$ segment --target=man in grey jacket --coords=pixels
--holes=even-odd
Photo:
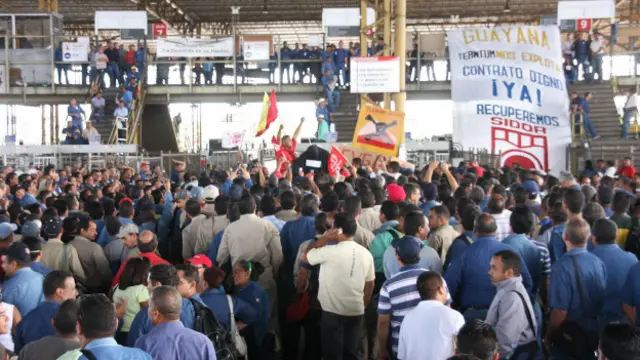
[[[537,326],[529,296],[523,284],[521,275],[522,261],[519,255],[513,251],[503,250],[494,254],[490,263],[489,277],[498,290],[487,313],[486,322],[494,327],[498,337],[500,359],[518,359],[526,353],[537,351],[536,332]]]

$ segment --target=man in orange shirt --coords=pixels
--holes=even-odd
[[[294,132],[293,137],[286,135],[282,136],[282,132],[284,128],[284,124],[281,124],[276,136],[272,138],[272,143],[274,144],[276,160],[283,158],[286,160],[281,162],[280,168],[276,170],[276,176],[281,179],[286,170],[286,167],[291,165],[296,158],[296,149],[300,134],[302,125],[305,119],[303,116],[300,121]]]

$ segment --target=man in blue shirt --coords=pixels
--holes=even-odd
[[[124,103],[128,110],[131,110],[132,103],[133,99],[133,95],[131,91],[129,91],[126,87],[122,87],[122,96],[120,99],[120,101],[124,102]]]
[[[73,126],[74,126],[82,131],[83,125],[83,121],[86,116],[84,111],[77,103],[76,99],[71,99],[70,104],[68,107],[67,112],[68,112],[67,116],[71,117],[72,122]]]
[[[165,285],[175,287],[179,286],[179,279],[175,266],[167,264],[160,264],[152,267],[149,273],[149,282],[148,286],[151,291],[157,287]],[[127,337],[127,346],[133,347],[136,343],[137,339],[143,335],[149,333],[154,326],[149,317],[149,310],[146,308],[140,310],[134,319]],[[189,329],[193,329],[195,324],[195,312],[193,306],[188,299],[183,298],[180,314],[180,320],[185,327]]]
[[[380,358],[388,358],[393,359],[397,358],[400,327],[406,313],[416,307],[421,300],[417,285],[417,278],[424,272],[428,270],[421,267],[419,263],[421,259],[421,252],[424,246],[421,242],[412,237],[406,236],[396,242],[395,249],[395,258],[400,267],[399,272],[389,277],[384,283],[381,289],[378,305],[378,335]],[[417,213],[420,217],[424,218],[424,214]],[[409,214],[405,220],[405,226],[408,220]]]
[[[423,211],[425,215],[429,215],[430,210],[434,207],[440,205],[440,203],[436,201],[437,193],[437,186],[430,182],[426,182],[421,184],[421,188],[423,195],[423,199],[424,201],[420,207],[422,211]]]
[[[496,239],[497,225],[494,218],[490,214],[482,213],[476,220],[474,226],[474,232],[476,239],[459,258],[451,263],[444,276],[455,306],[460,309],[467,322],[476,319],[484,319],[496,293],[496,287],[492,284],[488,274],[490,267],[490,262],[494,254],[503,250],[515,251],[511,246],[503,244]],[[530,293],[532,286],[532,280],[527,267],[522,269],[523,284]]]
[[[582,218],[582,211],[585,205],[585,197],[581,189],[571,188],[567,188],[563,196],[561,209],[558,209],[557,203],[552,211],[553,212],[565,211],[569,220]],[[564,224],[555,225],[555,220],[554,222],[554,226],[551,231],[552,231],[549,244],[549,251],[553,265],[567,251],[566,244],[563,237]]]
[[[63,63],[64,59],[63,59],[62,43],[55,49],[54,55],[54,59],[56,64],[56,68],[58,73],[58,84],[62,85],[62,74],[64,73],[66,84],[69,85],[68,73],[69,67],[69,63]]]
[[[575,322],[585,333],[586,339],[581,340],[584,345],[583,353],[577,355],[568,349],[556,345],[552,350],[552,359],[564,359],[587,360],[596,359],[593,355],[598,343],[598,333],[597,318],[600,313],[606,297],[606,283],[607,273],[605,265],[598,257],[588,252],[586,248],[591,231],[587,222],[580,218],[573,218],[567,222],[563,236],[567,250],[567,252],[553,265],[549,290],[549,306],[551,313],[546,335],[549,344],[556,340],[562,325],[566,321]]]
[[[583,128],[591,134],[593,140],[596,140],[600,138],[597,133],[590,117],[590,105],[589,101],[591,100],[592,96],[592,92],[586,92],[580,104],[580,109],[582,113],[583,123]]]
[[[327,69],[324,73],[324,75],[322,78],[322,85],[328,100],[328,108],[330,112],[335,112],[335,108],[339,105],[341,99],[340,94],[335,87],[336,87],[336,83],[334,77],[331,73],[331,71]]]
[[[348,49],[345,49],[343,41],[339,41],[338,47],[334,53],[335,61],[336,73],[339,82],[341,86],[346,86],[347,84],[346,70],[346,66],[349,54]]]
[[[589,43],[586,39],[587,33],[581,33],[580,38],[575,41],[574,46],[575,57],[577,61],[577,69],[582,68],[583,73],[585,81],[590,81],[590,65],[589,60],[590,50]]]
[[[152,360],[153,358],[147,353],[141,350],[118,345],[113,336],[116,330],[118,322],[116,316],[116,311],[111,300],[102,294],[93,294],[82,298],[79,302],[78,323],[79,337],[83,346],[83,351],[92,353],[96,359],[105,360]],[[80,355],[77,349],[66,354],[59,358],[61,360],[68,360],[72,359],[85,360],[89,359],[84,355]]]
[[[315,229],[315,216],[318,211],[319,203],[317,196],[313,194],[307,194],[302,199],[300,205],[301,213],[301,217],[296,220],[288,222],[285,224],[280,234],[283,256],[283,264],[286,274],[291,275],[299,246],[303,242],[314,238],[316,234]],[[287,283],[292,285],[292,282]]]
[[[475,219],[482,213],[478,207],[473,205],[468,205],[463,209],[457,211],[463,213],[459,216],[461,217],[462,232],[452,243],[447,252],[443,267],[444,271],[446,271],[452,262],[456,261],[475,240],[475,236],[473,230]]]
[[[160,286],[151,291],[149,311],[151,321],[154,327],[148,334],[144,335],[137,340],[135,347],[145,351],[153,357],[159,359],[189,360],[193,359],[206,360],[216,360],[216,354],[211,341],[205,335],[185,327],[180,321],[180,317],[182,306],[182,299],[178,290],[170,286]]]
[[[43,290],[45,301],[27,315],[23,317],[21,322],[17,325],[13,339],[15,346],[15,352],[18,353],[22,347],[29,343],[50,335],[56,334],[51,321],[55,316],[57,311],[61,303],[70,299],[76,299],[77,294],[75,281],[71,273],[64,271],[53,271],[45,277],[43,284]]]
[[[281,65],[280,74],[280,83],[283,84],[283,78],[285,71],[287,75],[287,83],[292,83],[294,79],[293,78],[290,73],[290,68],[292,62],[284,60],[290,60],[293,56],[293,52],[288,46],[287,41],[283,42],[283,46],[280,50]]]
[[[630,269],[637,263],[637,259],[634,254],[624,251],[616,243],[617,227],[614,222],[608,219],[600,219],[594,222],[592,230],[593,237],[592,237],[595,248],[590,252],[604,262],[607,276],[606,283],[606,298],[600,314],[601,319],[599,323],[602,324],[624,320],[624,314],[622,308],[622,304],[624,288],[628,275]]]
[[[2,287],[3,301],[16,306],[22,316],[25,316],[33,310],[44,301],[43,292],[43,283],[44,277],[30,268],[31,259],[29,250],[27,246],[21,242],[13,242],[4,252],[2,256],[2,266],[5,272],[6,279]]]

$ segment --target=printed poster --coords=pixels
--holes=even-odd
[[[553,168],[566,168],[566,147],[571,141],[568,96],[562,65],[560,33],[557,26],[513,26],[461,29],[448,32],[452,80],[452,97],[454,104],[454,124],[453,141],[465,148],[482,148],[502,153],[501,164],[509,166],[519,164],[522,168],[546,171]]]
[[[398,152],[399,144],[403,142],[404,130],[404,119],[405,115],[403,112],[387,110],[373,105],[365,105],[361,107],[355,129],[352,144],[353,148],[359,149],[383,155],[397,156]]]

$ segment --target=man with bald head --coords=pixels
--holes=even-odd
[[[493,299],[496,294],[496,288],[492,283],[488,274],[492,257],[498,252],[507,250],[516,252],[515,248],[496,240],[497,225],[493,215],[486,213],[481,213],[474,222],[474,234],[476,239],[461,256],[453,260],[444,275],[447,284],[452,298],[456,301],[453,307],[460,310],[467,322],[476,319],[484,320]],[[524,286],[530,293],[532,286],[532,280],[527,268],[523,267],[521,271]]]
[[[165,359],[186,360],[190,359],[215,360],[216,357],[212,342],[203,334],[185,327],[180,320],[182,305],[182,298],[178,290],[171,286],[159,286],[154,289],[150,295],[150,305],[148,311],[149,317],[154,327],[151,331],[137,340],[134,346],[150,354],[155,359]]]
[[[143,257],[148,259],[153,267],[159,264],[169,264],[169,262],[163,259],[157,254],[158,240],[156,234],[148,230],[146,230],[139,234],[137,241],[137,249],[131,249],[129,252],[129,259],[133,257]],[[118,285],[120,277],[128,260],[128,258],[120,267],[116,275],[113,280],[112,286]]]

